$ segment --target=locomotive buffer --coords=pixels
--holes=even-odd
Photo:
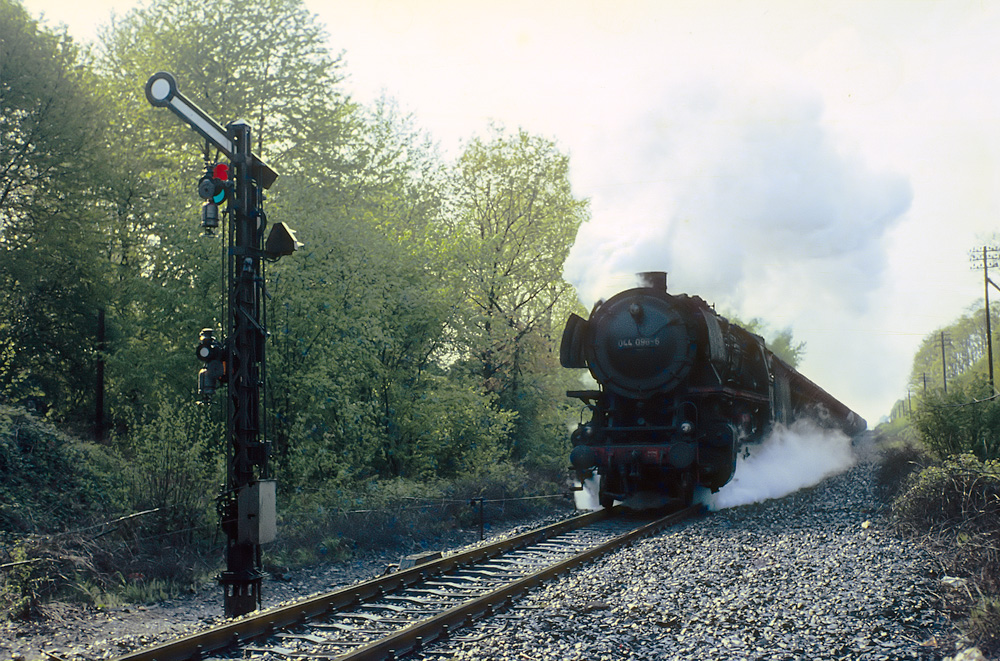
[[[224,128],[178,91],[175,79],[166,71],[152,75],[144,87],[147,98],[154,107],[167,107],[227,157],[231,167],[207,164],[207,172],[199,183],[199,192],[206,200],[202,213],[202,225],[209,235],[218,224],[218,203],[229,200],[226,212],[230,215],[227,278],[227,338],[217,342],[211,329],[203,329],[196,355],[207,364],[199,375],[199,392],[206,401],[221,383],[227,383],[227,480],[218,502],[222,530],[227,536],[226,569],[218,578],[224,590],[224,612],[230,618],[254,611],[261,604],[262,559],[261,545],[276,538],[275,480],[271,479],[268,464],[270,444],[264,439],[261,424],[261,402],[265,361],[264,350],[267,333],[262,321],[263,291],[262,261],[293,253],[299,246],[292,230],[277,222],[264,243],[262,239],[267,222],[261,207],[264,189],[270,188],[278,175],[251,151],[251,127],[244,121],[234,121]]]

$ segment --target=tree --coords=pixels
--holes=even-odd
[[[909,386],[913,392],[923,393],[929,388],[942,389],[943,379],[947,375],[949,391],[953,381],[966,375],[977,374],[986,375],[988,371],[987,360],[987,347],[985,333],[985,309],[980,302],[970,307],[961,317],[947,327],[936,330],[925,337],[914,357]],[[993,328],[1000,328],[1000,311],[991,305],[991,324]],[[944,355],[942,358],[942,333],[944,337]]]
[[[745,323],[734,316],[727,315],[731,322],[751,332],[764,337],[767,348],[780,358],[793,367],[797,367],[805,351],[805,342],[794,342],[791,327],[775,331],[764,320],[755,317]]]
[[[280,174],[265,211],[282,219],[281,199],[285,194],[324,178],[335,183],[350,179],[350,137],[355,128],[354,107],[339,90],[341,63],[329,54],[322,28],[299,0],[268,0],[263,2],[160,0],[134,10],[103,33],[93,63],[102,78],[107,105],[115,109],[113,141],[120,153],[109,189],[113,218],[105,252],[117,283],[110,317],[118,341],[111,346],[110,370],[117,402],[138,410],[169,395],[191,395],[197,369],[190,358],[200,327],[220,328],[225,293],[222,286],[225,258],[217,240],[203,238],[198,222],[200,200],[196,193],[197,179],[220,155],[204,147],[197,134],[170,113],[149,106],[141,84],[159,69],[173,72],[185,94],[222,123],[246,117],[252,126],[253,149]],[[140,421],[157,412],[155,406],[133,418]]]
[[[587,203],[573,196],[568,176],[569,160],[552,141],[520,131],[511,134],[495,126],[488,140],[474,139],[469,143],[456,166],[443,229],[452,254],[450,269],[465,312],[455,320],[456,353],[477,375],[484,391],[495,394],[500,407],[518,412],[516,437],[521,439],[539,415],[534,409],[540,397],[550,396],[537,377],[557,369],[553,355],[557,331],[552,313],[560,302],[573,297],[573,289],[562,279],[562,266],[581,223],[587,218]],[[525,455],[523,448],[515,448],[516,454]]]
[[[100,229],[104,220],[98,203],[104,162],[109,159],[101,144],[103,120],[87,71],[77,68],[77,49],[66,35],[42,31],[20,5],[10,0],[0,0],[0,306],[5,311],[0,319],[0,396],[12,401],[34,401],[60,416],[79,419],[90,414],[95,386],[96,337],[98,312],[103,305]]]
[[[453,475],[509,429],[506,418],[491,409],[489,397],[458,379],[443,379],[435,357],[444,350],[444,327],[452,313],[453,296],[441,277],[445,267],[433,233],[439,207],[443,173],[435,151],[390,102],[382,101],[367,113],[356,133],[355,168],[347,187],[320,179],[284,196],[282,207],[291,216],[303,219],[299,235],[307,245],[303,253],[276,265],[273,290],[277,299],[275,369],[275,413],[282,418],[288,435],[299,439],[297,449],[279,439],[277,448],[292,471],[311,481],[340,477]]]

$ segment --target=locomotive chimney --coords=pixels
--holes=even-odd
[[[641,287],[656,289],[665,292],[667,291],[667,273],[660,271],[651,271],[647,272],[642,272],[638,274]]]

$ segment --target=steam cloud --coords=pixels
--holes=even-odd
[[[838,430],[820,428],[811,421],[804,419],[795,422],[790,428],[779,425],[759,446],[750,446],[750,455],[738,457],[734,479],[713,495],[704,490],[697,499],[713,510],[717,510],[782,497],[803,488],[815,485],[826,478],[844,471],[851,467],[856,461],[849,438]]]
[[[599,498],[600,476],[594,475],[580,483],[580,489],[573,492],[575,507],[578,510],[596,510],[601,509],[599,502]]]
[[[620,289],[621,278],[645,270],[669,270],[671,283],[679,283],[677,290],[695,293],[739,313],[792,317],[832,307],[855,313],[865,312],[869,302],[863,294],[879,286],[885,263],[884,235],[909,207],[913,193],[905,178],[871,172],[856,154],[846,153],[822,122],[822,103],[816,94],[787,85],[773,87],[702,83],[674,85],[662,107],[639,118],[624,136],[610,136],[622,158],[613,165],[623,180],[599,187],[592,200],[592,220],[582,226],[565,266],[565,277],[574,284],[585,306]]]

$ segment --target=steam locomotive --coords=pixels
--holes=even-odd
[[[590,421],[581,422],[572,434],[571,463],[581,481],[596,473],[601,476],[599,499],[602,507],[610,507],[617,500],[636,508],[691,504],[696,484],[716,491],[732,479],[738,455],[747,444],[761,442],[774,425],[808,417],[853,437],[866,429],[866,421],[771,352],[760,337],[722,318],[701,297],[667,293],[665,272],[640,273],[642,284],[596,304],[588,321],[573,313],[568,320],[561,340],[560,363],[567,368],[588,368],[601,389],[570,391],[566,395],[580,399],[590,411]]]

